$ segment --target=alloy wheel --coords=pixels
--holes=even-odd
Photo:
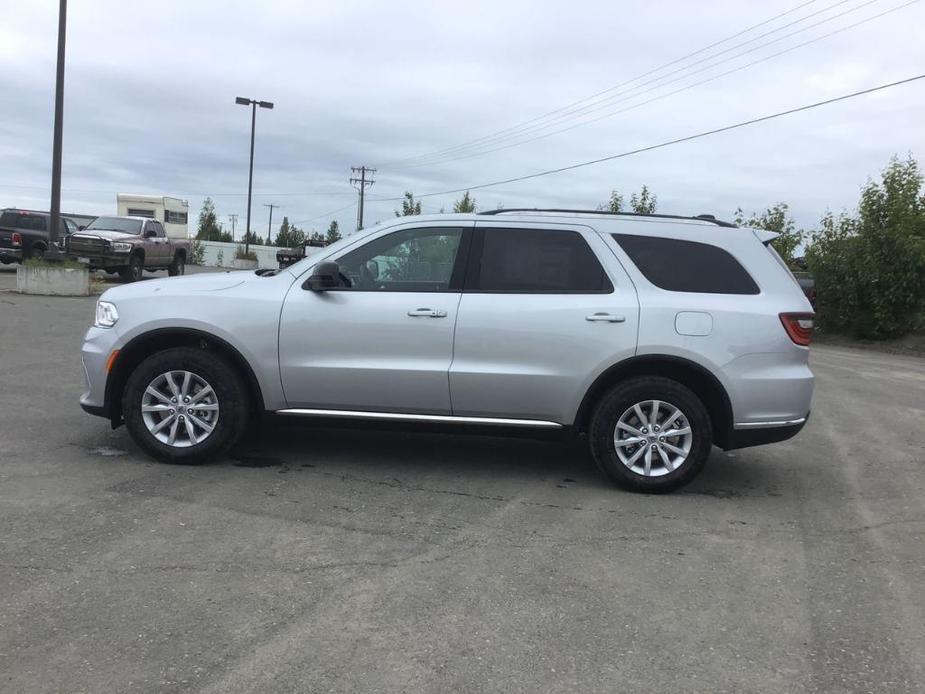
[[[647,477],[663,476],[675,471],[685,463],[691,451],[693,436],[689,420],[681,410],[669,402],[658,400],[646,400],[630,406],[620,417],[615,427],[613,435],[615,451],[622,464],[635,473]]]
[[[201,377],[189,371],[170,371],[157,376],[145,389],[141,404],[142,418],[150,434],[166,445],[178,448],[186,448],[202,443],[212,434],[219,418],[219,405],[216,393],[208,382]]]

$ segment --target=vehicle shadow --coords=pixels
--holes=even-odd
[[[384,474],[411,478],[438,473],[449,478],[464,477],[510,481],[519,477],[526,481],[553,481],[560,485],[578,482],[587,487],[619,489],[596,467],[584,437],[553,432],[505,430],[501,436],[497,430],[481,428],[460,432],[459,428],[378,423],[373,428],[367,423],[334,423],[322,420],[296,420],[269,418],[250,428],[222,466],[273,468],[285,471],[311,467],[327,473],[358,477],[380,477]],[[693,482],[674,493],[728,499],[748,497],[778,497],[786,494],[788,473],[759,449],[727,452],[714,448],[705,468]]]

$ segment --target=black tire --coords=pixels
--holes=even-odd
[[[178,347],[155,353],[137,366],[128,379],[123,395],[122,408],[125,424],[134,441],[149,455],[164,462],[180,464],[197,464],[218,458],[237,442],[249,419],[249,397],[245,383],[238,371],[222,357],[215,353],[203,349],[188,347]],[[173,447],[157,439],[148,429],[141,412],[142,399],[147,387],[161,374],[179,370],[188,371],[203,379],[214,389],[219,409],[214,429],[203,442],[184,448]]]
[[[627,490],[645,493],[663,493],[672,491],[688,483],[701,471],[709,456],[712,444],[712,430],[710,417],[704,404],[690,389],[671,379],[652,376],[643,376],[626,380],[609,390],[597,403],[588,432],[591,451],[596,464],[610,479]],[[615,429],[622,415],[635,404],[650,400],[657,400],[672,404],[683,412],[690,425],[692,440],[686,460],[671,472],[658,476],[645,476],[628,468],[617,455],[614,438]]]
[[[168,275],[172,277],[175,276],[181,276],[185,274],[185,256],[181,253],[177,253],[172,264],[168,268]]]
[[[34,244],[30,249],[30,257],[41,260],[45,256],[47,249],[43,244]]]
[[[128,266],[120,270],[120,277],[126,282],[133,282],[141,280],[143,276],[144,264],[142,256],[138,255],[134,255],[130,258]]]

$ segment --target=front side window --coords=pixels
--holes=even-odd
[[[475,276],[466,284],[474,291],[505,293],[610,293],[614,289],[596,256],[583,237],[575,231],[558,230],[506,229],[485,229],[481,261],[473,268]]]
[[[754,280],[740,263],[727,251],[711,244],[660,237],[614,234],[613,238],[623,249],[645,278],[655,286],[668,291],[746,295],[758,294],[760,290]]]
[[[449,289],[463,230],[459,228],[423,228],[402,230],[374,239],[357,249],[347,253],[337,260],[341,273],[348,281],[348,288],[353,290],[370,291],[443,292]]]

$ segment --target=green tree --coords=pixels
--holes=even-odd
[[[323,243],[325,239],[325,236],[319,232],[314,230],[309,234],[308,240],[313,243]]]
[[[639,194],[632,194],[630,200],[630,206],[633,212],[640,214],[653,214],[657,208],[657,196],[650,191],[645,184],[643,185]]]
[[[862,190],[857,216],[826,214],[807,251],[807,262],[816,279],[817,307],[820,323],[827,328],[865,338],[887,338],[901,336],[915,327],[925,303],[925,196],[923,192],[923,177],[915,160],[910,157],[904,160],[894,157],[883,172],[879,182],[870,180]]]
[[[199,216],[196,238],[199,240],[210,241],[220,241],[222,236],[222,229],[217,220],[214,204],[211,198],[207,197],[204,201]]]
[[[747,219],[741,207],[736,210],[734,220],[737,225],[745,227],[765,230],[781,234],[770,243],[788,266],[792,269],[796,268],[794,261],[795,253],[805,238],[805,232],[801,229],[797,229],[795,223],[790,214],[789,204],[780,202],[759,213],[752,213]]]
[[[341,239],[341,235],[339,231],[339,226],[337,220],[332,220],[325,235],[325,241],[327,244],[331,244]]]
[[[630,199],[630,210],[635,213],[644,214],[651,214],[655,212],[657,208],[657,196],[650,191],[645,184],[643,185],[639,194],[633,193]],[[625,211],[625,200],[623,194],[616,190],[612,190],[609,200],[605,203],[598,206],[599,210],[619,213]]]
[[[415,201],[414,197],[412,192],[404,192],[404,199],[402,202],[402,208],[401,212],[395,211],[396,217],[418,215],[422,214],[422,204],[419,200]]]
[[[287,216],[284,216],[279,228],[276,239],[276,245],[285,248],[292,247],[291,238],[291,226]]]
[[[455,213],[472,213],[476,212],[476,200],[471,196],[469,191],[466,191],[462,198],[454,202],[453,209]]]
[[[262,237],[257,233],[252,231],[246,233],[244,238],[241,243],[246,243],[252,246],[255,245],[264,245],[264,241]]]

